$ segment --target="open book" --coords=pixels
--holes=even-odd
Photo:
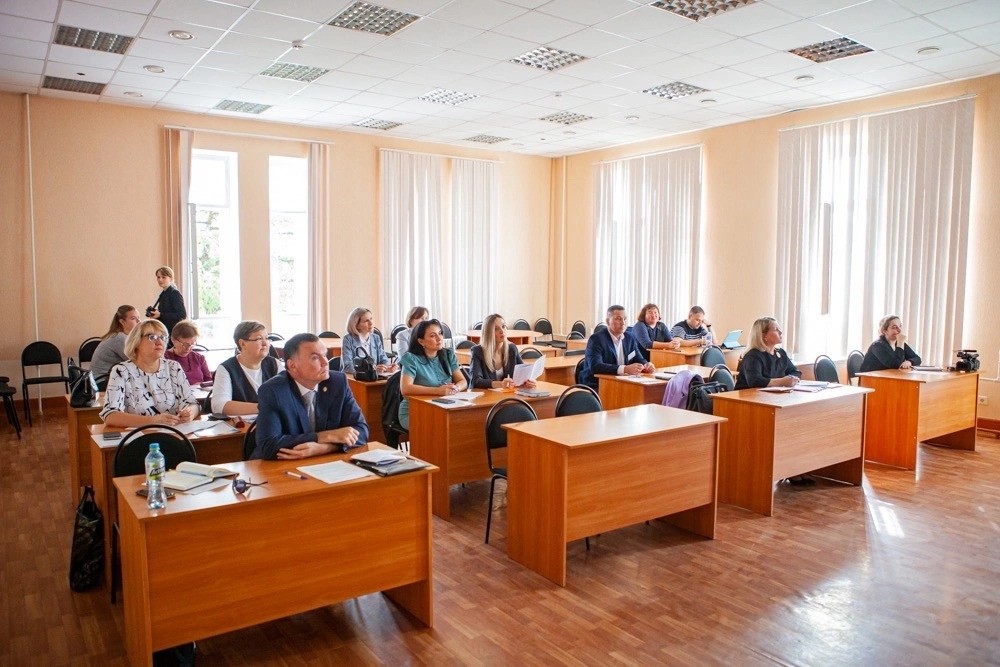
[[[185,491],[212,482],[215,478],[236,475],[236,471],[230,470],[221,466],[213,466],[187,461],[178,464],[175,470],[167,471],[164,476],[163,485],[167,488],[181,491]]]

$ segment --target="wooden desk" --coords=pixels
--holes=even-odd
[[[874,389],[875,393],[869,400],[869,407],[866,417],[866,456],[868,460],[907,469],[916,469],[918,442],[971,451],[975,450],[979,373],[972,373],[884,370],[859,374],[860,386]]]
[[[624,409],[508,425],[508,556],[562,586],[566,584],[566,544],[571,541],[659,517],[699,535],[714,539],[716,515],[716,479],[720,418],[656,405],[644,405]]]
[[[128,660],[132,665],[149,665],[154,651],[336,603],[380,591],[427,626],[433,625],[432,555],[429,492],[432,468],[386,478],[375,477],[329,485],[314,479],[300,480],[283,474],[287,470],[349,456],[343,454],[300,461],[254,461],[227,464],[245,479],[269,482],[240,497],[228,487],[195,495],[178,494],[163,510],[149,511],[144,499],[135,495],[143,476],[115,478],[120,514],[125,636]]]
[[[558,356],[559,349],[547,346],[538,346],[527,344],[521,344],[516,346],[520,353],[529,348],[535,349],[542,353],[546,358]],[[455,349],[456,357],[460,364],[467,365],[471,365],[471,348]]]
[[[118,515],[117,499],[113,491],[112,481],[114,477],[114,458],[120,440],[106,441],[101,437],[105,430],[103,423],[89,427],[90,438],[89,442],[92,484],[94,488],[96,502],[104,517],[105,557],[105,580],[110,582],[111,562],[111,525]],[[245,429],[237,432],[218,435],[210,434],[201,431],[188,436],[195,448],[200,463],[219,464],[242,459],[242,448]],[[133,429],[124,429],[120,432],[125,435]]]
[[[793,392],[779,394],[750,389],[713,394],[713,414],[730,420],[722,427],[719,467],[719,501],[737,505],[768,516],[773,515],[773,494],[775,481],[807,473],[860,486],[863,477],[865,400],[870,389],[839,386],[813,393]]]
[[[383,395],[387,380],[381,379],[374,382],[364,382],[356,380],[352,374],[347,374],[348,383],[355,399],[358,403],[369,427],[369,441],[385,442],[386,438],[382,427],[381,416],[383,401]]]
[[[523,330],[507,329],[506,334],[507,341],[518,345],[529,344],[536,338],[542,337],[548,335],[537,331]],[[470,330],[465,332],[466,337],[471,341],[478,344],[482,336],[482,330]]]
[[[432,402],[432,396],[409,398],[410,423],[410,450],[413,456],[434,464],[441,470],[432,480],[432,506],[434,514],[446,520],[450,518],[449,486],[456,484],[490,478],[491,473],[487,464],[485,438],[485,422],[487,414],[494,404],[506,398],[520,398],[530,403],[540,418],[554,417],[555,403],[566,386],[538,382],[538,389],[549,391],[552,395],[542,398],[528,398],[511,393],[486,390],[474,401],[459,407],[446,407]]]
[[[578,356],[545,356],[545,370],[538,380],[568,387],[575,384],[575,371],[578,363],[582,357]]]
[[[341,356],[342,348],[342,338],[319,338],[320,342],[327,348],[327,355],[328,359]],[[270,341],[280,359],[284,359],[284,340]]]
[[[80,489],[85,486],[92,485],[90,446],[90,426],[102,423],[99,417],[104,401],[104,392],[99,392],[97,403],[94,407],[74,408],[70,406],[70,395],[65,395],[68,425],[68,457],[70,472],[70,485],[71,501],[75,507],[80,499]]]
[[[587,339],[566,339],[566,350],[585,350],[587,345]]]
[[[652,374],[645,374],[638,376],[621,376],[606,374],[597,374],[598,384],[598,393],[605,411],[647,404],[661,404],[668,381],[654,378]]]
[[[703,347],[683,347],[676,350],[654,348],[650,350],[650,361],[656,368],[691,364],[695,365],[699,364],[701,355],[705,348]]]

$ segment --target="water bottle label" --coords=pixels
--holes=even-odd
[[[164,465],[158,465],[160,466],[151,467],[146,475],[149,480],[159,480],[163,478],[164,472]]]

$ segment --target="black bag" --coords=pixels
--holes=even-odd
[[[686,408],[688,410],[695,411],[710,415],[713,414],[713,402],[712,395],[726,390],[722,384],[716,381],[704,382],[699,375],[695,375],[692,379],[688,392]]]
[[[364,382],[374,382],[379,379],[374,360],[362,346],[355,349],[354,368],[354,376],[356,380]]]
[[[383,393],[381,420],[386,439],[386,445],[399,449],[400,435],[406,433],[399,421],[399,408],[403,399],[400,388],[401,372],[397,372],[388,378]]]
[[[84,369],[79,366],[70,357],[67,367],[67,375],[70,381],[71,392],[70,399],[70,406],[74,408],[95,407],[97,403],[98,386],[90,369]]]
[[[80,592],[95,587],[100,581],[104,571],[104,540],[103,517],[94,500],[94,489],[90,486],[86,486],[76,512],[72,545],[69,575],[70,590]]]

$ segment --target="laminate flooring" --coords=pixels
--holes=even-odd
[[[457,665],[1000,665],[1000,441],[980,435],[976,452],[961,452],[921,445],[917,473],[869,465],[862,488],[819,481],[816,487],[779,486],[773,518],[725,505],[719,505],[717,540],[702,539],[656,522],[615,531],[569,546],[567,587],[561,588],[506,558],[504,496],[499,493],[490,545],[483,544],[488,481],[452,488],[453,522],[434,520],[435,628],[422,628],[378,594],[198,641],[198,665],[324,665],[328,664]],[[110,606],[106,589],[72,594],[66,582],[74,511],[67,499],[66,418],[51,408],[18,441],[11,428],[0,420],[0,592],[0,665],[124,665],[122,605]]]

